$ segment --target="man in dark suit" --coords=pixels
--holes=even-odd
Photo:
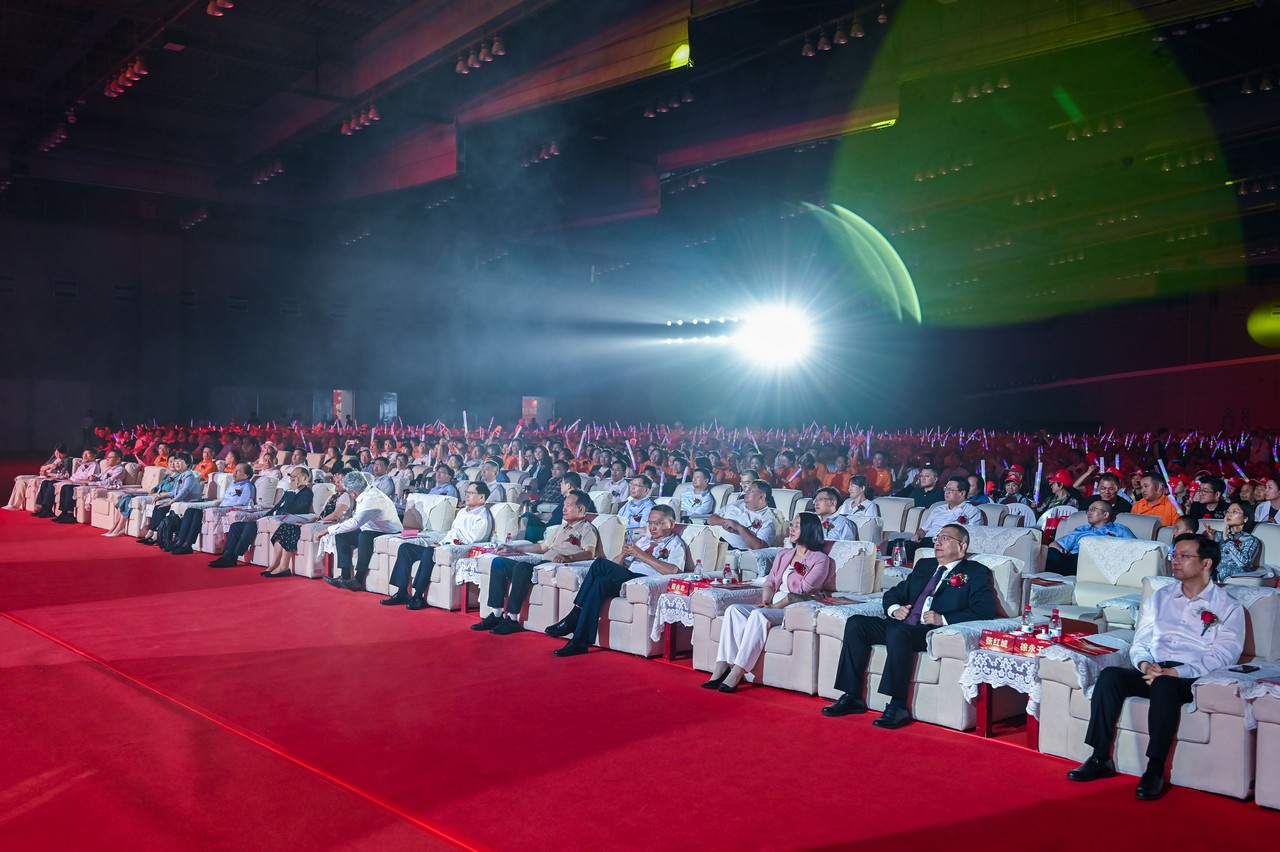
[[[970,536],[963,526],[950,524],[933,537],[936,558],[921,559],[907,579],[884,594],[883,605],[888,619],[857,614],[848,619],[844,633],[844,644],[834,685],[844,693],[835,703],[822,709],[824,716],[842,716],[867,711],[862,695],[867,666],[873,645],[886,645],[887,658],[878,691],[892,698],[883,715],[872,724],[894,730],[912,722],[907,702],[916,653],[926,650],[926,636],[932,629],[949,624],[993,618],[997,615],[997,604],[988,567],[966,558]]]

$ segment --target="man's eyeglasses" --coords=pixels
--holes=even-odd
[[[941,534],[934,536],[934,542],[946,541],[950,541],[959,543],[959,539],[953,536],[946,534]]]

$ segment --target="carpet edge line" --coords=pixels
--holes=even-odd
[[[191,703],[144,679],[128,673],[97,656],[6,611],[0,610],[0,616],[165,700],[305,770],[338,788],[358,797],[438,838],[459,848],[471,852],[490,852],[489,848],[474,841],[466,840],[405,811],[354,785],[328,773],[322,769],[287,751],[281,746],[251,730]]]

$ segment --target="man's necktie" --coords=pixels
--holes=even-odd
[[[934,594],[941,580],[945,567],[940,564],[928,583],[912,605],[910,612],[905,620],[906,624],[915,625],[920,623],[925,601]]]

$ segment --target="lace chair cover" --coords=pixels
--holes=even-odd
[[[1168,546],[1160,542],[1119,539],[1107,537],[1090,537],[1082,540],[1080,545],[1082,550],[1087,548],[1096,565],[1110,583],[1114,584],[1118,578],[1128,571],[1147,554],[1153,551],[1164,552]]]
[[[660,639],[663,624],[678,622],[691,627],[694,623],[694,614],[692,608],[692,598],[696,595],[712,599],[715,617],[722,616],[728,606],[739,603],[749,604],[758,602],[761,598],[761,586],[749,585],[736,588],[721,588],[711,587],[696,589],[691,596],[662,591],[658,596],[650,636],[655,642]]]
[[[1076,578],[1049,572],[1043,572],[1031,578],[1029,603],[1034,608],[1044,607],[1048,608],[1073,605]],[[1054,581],[1056,585],[1039,585],[1034,582],[1035,578]]]
[[[1136,623],[1141,603],[1141,595],[1137,593],[1121,596],[1101,601],[1097,606],[1099,610],[1114,609],[1123,609],[1128,611],[1130,619],[1133,623]]]
[[[1050,509],[1043,513],[1037,520],[1037,525],[1043,530],[1047,520],[1054,518],[1063,518],[1075,513],[1078,509],[1065,505],[1063,506],[1057,506]]]
[[[1009,504],[1004,507],[1008,510],[1009,514],[1022,518],[1022,528],[1027,528],[1036,526],[1037,522],[1037,517],[1034,510],[1029,506],[1019,503],[1014,504]]]
[[[1030,534],[1025,528],[979,526],[965,526],[970,536],[969,554],[1002,554]],[[1025,563],[1019,569],[1025,571]]]
[[[1129,650],[1133,633],[1127,630],[1098,634],[1088,637],[1090,642],[1117,649],[1112,653],[1094,656],[1075,651],[1063,645],[1054,645],[1041,652],[1039,658],[1065,660],[1072,663],[1086,698],[1090,698],[1098,677],[1103,669],[1113,666],[1130,667]],[[1033,689],[1029,693],[1028,712],[1037,719],[1041,693],[1041,683],[1037,676]]]
[[[741,551],[739,558],[739,571],[741,576],[741,563],[747,560],[754,560],[756,565],[756,577],[763,579],[768,575],[772,567],[773,561],[781,551],[782,547],[768,547],[757,550]]]
[[[1253,713],[1252,701],[1265,696],[1280,697],[1280,683],[1268,683],[1263,680],[1280,680],[1280,661],[1256,661],[1251,665],[1257,665],[1259,670],[1248,673],[1234,672],[1227,669],[1220,669],[1206,674],[1197,679],[1193,689],[1192,709],[1195,707],[1195,689],[1204,684],[1235,686],[1237,695],[1244,700],[1246,729],[1251,730],[1256,729],[1257,723]]]
[[[945,625],[929,632],[926,637],[927,645],[927,653],[934,659],[940,659],[940,655],[934,649],[935,637],[942,635],[959,635],[963,641],[966,651],[971,652],[977,649],[984,629],[989,629],[1001,631],[1012,631],[1018,629],[1021,623],[1020,618],[1003,618],[968,622],[952,625]]]

